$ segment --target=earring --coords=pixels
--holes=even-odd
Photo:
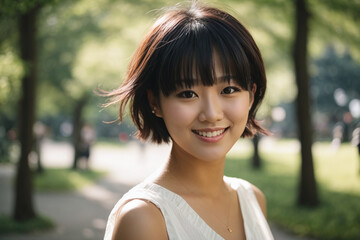
[[[155,111],[154,109],[151,111],[154,115],[155,113]]]

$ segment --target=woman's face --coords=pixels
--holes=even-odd
[[[180,151],[189,155],[194,158],[206,161],[214,161],[225,158],[225,156],[242,134],[245,128],[247,122],[249,110],[252,104],[249,91],[243,90],[235,80],[227,81],[223,72],[222,66],[219,62],[218,58],[215,54],[214,62],[216,81],[213,86],[196,85],[191,88],[187,88],[179,89],[168,96],[160,95],[160,99],[159,108],[156,112],[157,116],[163,118],[168,131],[173,141],[173,147]],[[254,87],[253,91],[257,90]]]

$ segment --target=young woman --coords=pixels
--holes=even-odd
[[[138,129],[140,139],[150,139],[155,143],[172,142],[172,148],[167,164],[155,174],[126,193],[113,209],[109,217],[104,239],[142,240],[183,239],[195,240],[228,239],[273,239],[272,235],[266,220],[266,205],[263,193],[253,185],[244,180],[224,176],[225,156],[240,137],[251,137],[257,132],[265,132],[255,120],[255,115],[266,89],[266,80],[262,57],[252,37],[240,22],[227,13],[215,8],[194,3],[187,8],[178,7],[170,9],[158,19],[138,48],[130,64],[127,76],[122,86],[108,94],[114,100],[109,104],[120,103],[120,121],[129,103],[132,118]]]

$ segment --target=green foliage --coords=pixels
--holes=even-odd
[[[261,170],[253,170],[250,165],[250,159],[251,153],[246,153],[242,155],[234,154],[230,155],[227,161],[225,171],[227,175],[240,177],[251,182],[260,188],[267,197],[268,213],[269,220],[278,224],[301,236],[310,236],[319,239],[359,239],[360,235],[360,230],[358,227],[360,224],[360,184],[358,172],[359,163],[355,147],[347,144],[343,145],[337,150],[331,148],[330,144],[324,143],[318,143],[314,145],[315,163],[315,169],[319,184],[321,202],[319,207],[315,208],[301,208],[296,206],[296,201],[298,184],[299,166],[299,162],[300,158],[298,153],[289,151],[289,150],[297,146],[289,141],[284,141],[273,144],[267,143],[268,146],[263,145],[261,155],[265,167]]]
[[[54,223],[49,219],[45,217],[41,216],[39,216],[33,219],[21,222],[16,222],[13,218],[5,216],[0,216],[0,235],[7,234],[21,234],[34,232],[43,231],[51,229],[55,227]]]
[[[21,62],[18,58],[13,52],[8,49],[4,49],[4,52],[0,56],[0,66],[2,66],[0,69],[0,108],[2,108],[5,113],[5,109],[9,114],[12,112],[9,108],[11,106],[16,102],[19,95],[20,86],[20,82],[19,80],[23,73],[23,69],[21,63]]]
[[[83,171],[78,171],[67,169],[46,169],[44,173],[35,175],[35,189],[38,191],[66,191],[79,189],[92,183],[104,175],[104,172],[94,171],[95,170]]]
[[[2,43],[7,40],[16,38],[18,29],[17,21],[19,16],[35,9],[39,9],[47,5],[56,3],[59,0],[0,0],[0,27],[1,25],[0,32],[0,53],[2,49]],[[14,41],[13,44],[17,45],[17,41]]]
[[[349,49],[354,57],[360,62],[360,48],[359,44],[360,35],[360,31],[357,23],[359,22],[360,2],[351,0],[340,0],[318,1],[311,0],[309,1],[311,9],[312,23],[311,37],[310,41],[313,42],[313,51],[317,51],[324,48],[330,43],[346,49]],[[320,41],[323,43],[321,48],[316,44]],[[315,50],[315,48],[319,49]]]
[[[15,16],[19,14],[24,13],[36,7],[43,6],[52,2],[56,2],[57,0],[50,1],[48,0],[1,0],[0,3],[0,15]]]

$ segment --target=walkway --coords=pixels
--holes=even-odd
[[[169,146],[165,145],[160,146],[152,145],[142,145],[135,143],[131,143],[125,148],[109,146],[98,147],[93,149],[91,163],[92,168],[106,170],[109,174],[95,184],[87,187],[79,191],[60,193],[36,193],[34,201],[36,205],[36,211],[40,214],[51,218],[57,225],[55,229],[51,231],[24,235],[18,235],[0,236],[0,239],[9,240],[98,240],[103,238],[107,217],[113,206],[120,197],[133,186],[154,171],[165,162],[169,152]],[[73,152],[71,146],[65,143],[56,143],[49,141],[43,143],[42,151],[44,162],[44,167],[70,167]],[[10,215],[12,206],[12,180],[14,173],[14,168],[11,166],[1,166],[0,171],[0,215]],[[275,239],[282,240],[299,240],[303,238],[293,236],[281,230],[275,226],[271,225]]]

